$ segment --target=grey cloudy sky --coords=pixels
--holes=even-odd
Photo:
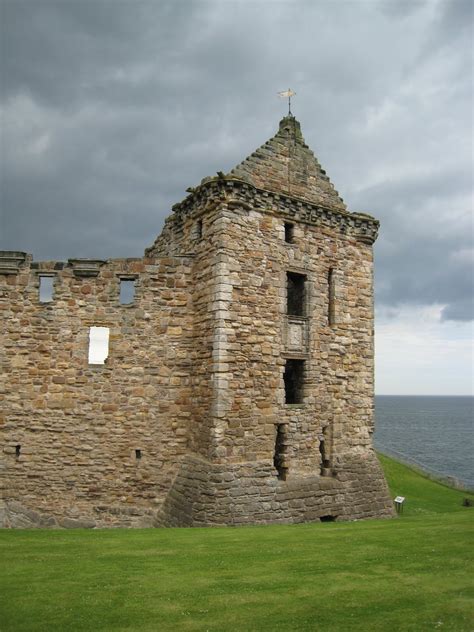
[[[173,203],[183,199],[186,188],[219,170],[228,171],[275,132],[286,105],[275,94],[291,86],[297,93],[292,110],[302,124],[303,134],[351,210],[368,211],[383,222],[376,246],[378,392],[468,393],[472,385],[473,249],[472,198],[473,158],[472,114],[473,102],[472,0],[259,0],[155,1],[97,0],[0,0],[1,24],[1,248],[30,251],[36,259],[138,256],[152,243]]]

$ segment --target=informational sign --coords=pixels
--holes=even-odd
[[[397,513],[403,513],[403,504],[405,500],[405,497],[401,496],[397,496],[394,500],[395,506]]]

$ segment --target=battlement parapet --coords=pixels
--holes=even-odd
[[[342,234],[350,235],[362,242],[373,244],[378,236],[379,221],[367,213],[353,213],[312,203],[299,198],[258,188],[240,179],[230,176],[217,176],[211,178],[207,178],[197,187],[181,202],[173,206],[173,218],[180,224],[189,213],[199,214],[213,205],[226,203],[234,208],[240,207],[245,210],[256,210],[267,213],[277,214],[290,220],[336,229]]]

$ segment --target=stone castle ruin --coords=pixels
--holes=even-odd
[[[277,134],[229,173],[206,178],[174,209],[162,232],[141,259],[70,259],[66,262],[35,262],[24,252],[0,251],[0,305],[2,310],[1,395],[3,503],[0,510],[4,527],[206,526],[341,520],[391,516],[393,511],[384,477],[372,447],[374,388],[372,250],[379,223],[369,215],[349,212],[302,136],[299,122],[291,114],[281,120]]]

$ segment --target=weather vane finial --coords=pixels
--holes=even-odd
[[[291,109],[291,97],[297,95],[294,91],[289,88],[288,90],[284,91],[278,92],[278,96],[281,98],[288,98],[288,114],[292,116]]]

